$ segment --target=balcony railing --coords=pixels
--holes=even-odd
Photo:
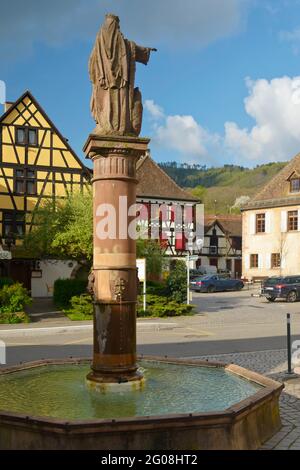
[[[201,255],[216,256],[228,256],[232,255],[241,256],[242,252],[241,249],[234,249],[227,247],[223,247],[211,246],[209,247],[203,247],[201,251]]]

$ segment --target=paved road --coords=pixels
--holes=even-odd
[[[286,348],[286,312],[292,313],[292,326],[294,339],[300,339],[300,303],[290,304],[283,302],[269,303],[264,299],[250,296],[256,291],[244,291],[213,294],[195,294],[193,302],[197,307],[198,314],[191,317],[143,320],[138,320],[138,352],[142,354],[151,354],[188,357],[209,354],[220,354],[253,351],[276,350]],[[58,318],[56,321],[55,316],[50,320],[36,322],[26,327],[1,326],[0,333],[0,339],[7,344],[7,363],[11,364],[43,358],[51,358],[73,356],[92,356],[92,326],[90,322],[80,323]]]

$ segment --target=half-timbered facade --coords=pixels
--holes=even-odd
[[[231,274],[232,277],[241,277],[242,271],[242,217],[239,215],[223,215],[219,216],[205,216],[205,231],[204,244],[197,263],[197,267],[204,266],[215,266],[218,270],[225,271]]]
[[[32,229],[34,221],[32,214],[33,210],[37,208],[47,199],[63,198],[73,191],[82,190],[90,183],[90,173],[71,148],[67,140],[61,134],[31,93],[27,90],[15,103],[5,103],[5,112],[0,118],[0,236],[2,240],[2,247],[13,244],[20,245],[24,234]],[[20,259],[13,259],[10,263],[2,261],[0,267],[1,271],[0,275],[10,275],[23,282],[26,286],[30,287],[31,272],[35,269],[32,260]]]
[[[179,187],[155,162],[148,153],[147,154],[139,160],[137,167],[137,177],[139,181],[137,188],[137,202],[142,204],[142,208],[139,223],[141,227],[141,231],[150,238],[159,240],[166,256],[175,259],[185,257],[189,250],[187,236],[188,233],[195,233],[196,227],[196,207],[199,201],[186,191]]]

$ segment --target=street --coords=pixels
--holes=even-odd
[[[300,339],[300,303],[289,304],[283,301],[272,303],[267,302],[264,298],[252,297],[258,292],[254,290],[245,290],[241,292],[233,292],[206,294],[194,294],[193,299],[197,312],[194,316],[163,319],[139,319],[137,323],[138,354],[163,355],[182,357],[194,357],[206,355],[275,350],[281,350],[286,348],[286,314],[291,312],[293,339]],[[41,320],[27,325],[2,325],[0,329],[0,340],[4,341],[7,347],[7,363],[12,364],[44,358],[72,357],[90,357],[92,353],[92,322],[73,322],[63,317],[44,319],[41,315]]]

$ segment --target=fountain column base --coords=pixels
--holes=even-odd
[[[86,384],[89,389],[96,392],[100,393],[104,393],[134,391],[139,391],[143,389],[145,385],[145,379],[142,373],[137,370],[135,374],[131,376],[121,374],[119,378],[114,375],[112,376],[102,374],[98,374],[93,371],[88,374],[86,378]]]

